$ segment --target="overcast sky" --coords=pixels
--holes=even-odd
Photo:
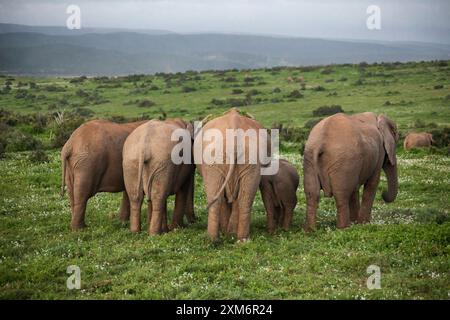
[[[330,38],[440,42],[450,43],[450,0],[381,0],[377,1],[355,0],[342,1],[334,0],[227,0],[111,0],[74,0],[70,1],[58,0],[0,0],[0,22],[33,25],[65,26],[67,17],[66,9],[69,4],[77,4],[81,9],[81,27],[110,27],[136,29],[162,29],[185,33],[200,32],[241,33]],[[378,5],[381,10],[381,30],[368,30],[366,26],[367,15],[366,10],[369,5]]]

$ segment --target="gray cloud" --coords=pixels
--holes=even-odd
[[[332,38],[439,42],[450,43],[450,2],[445,0],[412,1],[400,0],[352,0],[348,1],[278,0],[159,0],[148,1],[136,0],[95,0],[91,1],[83,0],[63,1],[39,0],[35,1],[27,0],[6,1],[0,0],[0,21],[4,22],[34,25],[57,25],[64,26],[67,16],[65,9],[70,4],[77,4],[81,7],[83,27],[109,27],[139,29],[163,29],[179,32],[218,32],[264,34]],[[371,3],[381,7],[382,30],[371,31],[366,28],[366,9]]]

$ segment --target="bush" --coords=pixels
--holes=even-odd
[[[238,89],[233,89],[232,92],[232,94],[242,94],[244,91],[242,89],[236,88]]]
[[[280,93],[281,91],[281,89],[277,87],[273,89],[273,93]]]
[[[51,143],[52,147],[57,148],[59,148],[63,146],[69,138],[73,131],[79,127],[79,126],[86,120],[80,117],[72,117],[71,119],[65,120],[59,125],[56,127],[55,131],[55,135]]]
[[[310,130],[318,123],[323,119],[321,118],[317,118],[319,119],[311,119],[306,122],[305,122],[304,126],[305,128]]]
[[[332,68],[328,67],[324,69],[319,73],[326,75],[333,73],[334,71]]]
[[[24,151],[35,150],[42,147],[42,143],[38,140],[34,138],[31,134],[25,133],[17,129],[13,129],[8,132],[5,138],[6,142],[5,151],[8,152],[13,152]]]
[[[182,88],[182,92],[187,93],[196,91],[197,89],[193,87],[185,86]]]
[[[28,156],[29,161],[36,163],[41,163],[50,161],[46,153],[40,148],[38,148],[30,153],[29,158]]]
[[[138,107],[150,107],[155,105],[155,103],[153,101],[146,99],[142,100],[141,100],[137,103]]]
[[[435,85],[433,88],[437,90],[438,89],[443,89],[444,87],[444,86],[440,84],[441,85]]]
[[[338,113],[343,113],[344,111],[340,105],[336,105],[326,106],[326,105],[318,108],[313,111],[313,116],[317,117],[320,116],[327,116],[332,115]]]
[[[443,127],[445,128],[431,130],[430,132],[433,136],[433,140],[435,141],[434,146],[438,148],[448,148],[450,145],[450,127]]]
[[[321,91],[325,91],[325,88],[324,87],[319,85],[319,86],[314,87],[311,89],[318,92]]]
[[[298,90],[294,90],[290,92],[287,96],[289,98],[294,99],[303,98],[303,94]]]
[[[95,113],[94,111],[88,108],[79,107],[77,108],[71,112],[75,115],[83,117],[90,117],[94,115]]]

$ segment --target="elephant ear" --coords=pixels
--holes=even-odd
[[[430,144],[432,145],[436,143],[435,142],[431,133],[427,133],[428,136],[430,140]]]
[[[386,117],[382,115],[380,115],[377,120],[377,125],[380,132],[383,138],[384,147],[388,156],[389,161],[392,165],[396,165],[396,141],[398,140],[397,131],[395,123]]]

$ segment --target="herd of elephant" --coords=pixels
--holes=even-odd
[[[98,192],[123,192],[119,216],[122,221],[129,220],[130,232],[139,232],[141,228],[141,208],[144,198],[148,199],[147,220],[149,234],[154,235],[184,226],[184,216],[190,224],[195,221],[194,206],[194,174],[197,169],[202,177],[208,204],[208,234],[213,241],[218,241],[221,232],[236,235],[237,241],[242,242],[249,239],[252,204],[259,187],[266,211],[268,232],[273,233],[277,227],[290,228],[297,201],[296,193],[300,179],[295,167],[286,160],[280,160],[278,173],[271,175],[261,175],[262,163],[224,163],[210,164],[189,162],[175,163],[171,160],[172,151],[178,142],[171,139],[173,132],[179,128],[187,131],[193,148],[196,137],[193,124],[181,119],[143,121],[121,124],[103,120],[93,120],[82,125],[73,132],[61,151],[62,171],[61,195],[67,186],[71,208],[71,229],[77,230],[85,227],[85,213],[88,200]],[[365,223],[370,221],[372,207],[382,168],[387,176],[388,188],[383,194],[384,201],[391,202],[396,198],[398,189],[396,145],[399,138],[396,124],[385,116],[367,112],[349,116],[341,113],[323,119],[311,131],[305,146],[303,160],[303,180],[306,199],[306,231],[315,230],[316,216],[321,189],[326,197],[334,197],[337,209],[337,228],[345,228],[352,223]],[[250,116],[243,115],[236,109],[232,109],[221,116],[207,122],[202,129],[216,129],[224,133],[228,129],[263,129],[262,125]],[[176,195],[171,225],[167,224],[167,197]],[[364,185],[361,202],[359,198],[359,188]],[[205,148],[207,142],[201,141]]]

